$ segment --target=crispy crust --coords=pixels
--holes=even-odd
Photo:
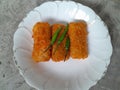
[[[39,22],[35,24],[33,28],[33,35],[34,43],[32,55],[33,60],[37,62],[45,61],[49,61],[50,59],[50,55],[51,57],[50,53],[50,49],[46,52],[43,54],[43,51],[48,47],[50,43],[51,35],[50,25],[46,22]]]
[[[65,27],[64,25],[60,24],[56,24],[52,25],[52,36],[61,25],[62,29],[58,36],[58,37],[55,43],[52,47],[52,60],[56,62],[63,61],[64,60],[66,51],[65,48],[66,36],[64,39],[61,43],[57,49],[55,53],[54,54],[55,47],[56,49],[58,39],[64,31]],[[69,57],[69,51],[66,58],[67,61]]]
[[[66,51],[65,48],[66,36],[64,39],[57,49],[55,53],[54,52],[55,49],[57,45],[58,38],[60,38],[60,37],[64,31],[65,27],[64,25],[60,24],[53,24],[50,28],[50,25],[46,22],[39,22],[35,24],[33,28],[33,38],[34,42],[32,56],[33,60],[37,62],[42,62],[49,61],[51,57],[52,59],[52,60],[56,62],[63,61],[65,58]],[[83,59],[88,57],[88,48],[87,37],[88,33],[87,30],[87,26],[86,22],[82,21],[78,22],[71,22],[69,25],[68,36],[69,34],[70,40],[70,49],[67,55],[66,60],[68,60],[70,56],[74,59]],[[51,38],[56,31],[61,25],[62,29],[58,36],[56,41],[52,47],[51,49],[47,50],[47,52],[43,53],[45,49],[49,46],[51,39]]]
[[[83,21],[79,21],[81,22],[71,22],[69,25],[69,29],[68,33],[70,38],[70,56],[75,59],[83,59],[88,57],[88,51],[87,36],[88,35],[87,28],[87,24]]]

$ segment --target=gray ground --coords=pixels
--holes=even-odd
[[[30,11],[37,6],[46,1],[49,1],[47,0],[0,0],[0,90],[36,90],[28,85],[26,83],[22,77],[20,75],[14,64],[13,60],[12,59],[13,54],[12,50],[13,44],[13,35],[16,30],[18,25],[28,12]],[[106,75],[97,83],[98,84],[94,86],[89,90],[120,90],[120,39],[120,1],[118,0],[74,0],[76,1],[84,4],[90,7],[95,10],[96,13],[100,15],[100,16],[104,21],[107,25],[109,29],[110,34],[112,39],[113,49],[113,56],[112,54],[111,62],[109,66]]]

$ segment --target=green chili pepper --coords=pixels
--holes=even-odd
[[[54,51],[54,55],[57,49],[60,44],[64,39],[68,30],[69,25],[68,23],[64,31],[58,40],[57,45]]]
[[[64,61],[66,60],[66,57],[68,53],[70,45],[70,40],[69,36],[67,36],[65,45],[65,49],[66,51]]]
[[[52,37],[52,39],[49,46],[47,47],[43,53],[45,53],[55,42],[58,36],[58,35],[62,29],[60,26],[56,31]]]

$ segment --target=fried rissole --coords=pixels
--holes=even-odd
[[[66,36],[64,39],[58,47],[56,51],[55,50],[57,46],[57,42],[60,37],[63,33],[65,28],[65,26],[61,24],[56,24],[52,25],[52,36],[60,26],[61,28],[62,26],[62,29],[58,36],[56,41],[52,47],[52,60],[56,62],[63,61],[65,58],[66,51],[65,48]],[[66,58],[66,61],[69,57],[69,51]]]
[[[33,60],[37,62],[48,61],[50,60],[51,55],[50,51],[51,53],[50,49],[48,50],[44,53],[43,52],[48,46],[50,43],[51,38],[51,34],[50,25],[46,22],[39,22],[35,24],[33,28],[33,37],[34,43],[32,55]]]
[[[71,22],[69,25],[69,29],[68,33],[70,38],[70,56],[74,59],[83,59],[88,57],[88,49],[87,36],[88,34],[87,29],[87,25],[85,21],[81,21],[77,22]]]

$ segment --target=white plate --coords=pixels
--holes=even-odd
[[[14,53],[14,58],[16,65],[18,68],[21,74],[29,85],[39,90],[87,90],[92,86],[96,84],[98,80],[100,80],[104,74],[110,62],[110,58],[112,53],[112,49],[111,40],[106,26],[102,20],[100,18],[93,10],[86,6],[82,5],[82,4],[71,1],[56,1],[52,2],[47,2],[37,7],[28,14],[19,25],[18,29],[17,30],[14,35],[14,45],[13,49]],[[88,32],[89,32],[88,36],[89,54],[88,58],[85,59],[87,60],[73,60],[71,59],[65,62],[60,62],[56,63],[51,61],[43,63],[35,63],[32,59],[31,57],[33,45],[32,32],[33,25],[37,22],[42,21],[46,21],[52,24],[57,22],[64,23],[73,21],[77,21],[81,20],[81,19],[86,21],[88,25]]]

